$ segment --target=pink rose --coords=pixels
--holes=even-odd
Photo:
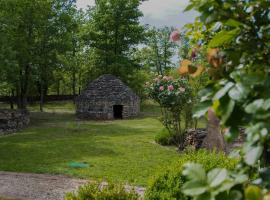
[[[174,86],[173,85],[169,85],[168,87],[168,91],[173,91],[174,90]]]
[[[164,91],[164,86],[160,86],[159,90],[162,91]]]
[[[172,32],[170,36],[170,40],[174,42],[176,42],[180,40],[180,34],[178,30],[176,30]]]
[[[182,94],[183,93],[187,90],[185,88],[181,87],[180,86],[179,90]]]

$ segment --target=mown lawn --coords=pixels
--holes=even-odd
[[[0,170],[5,171],[27,172],[40,173],[61,174],[70,175],[76,177],[127,183],[145,186],[150,176],[154,174],[157,169],[168,165],[173,161],[177,159],[179,155],[174,147],[163,147],[154,143],[154,137],[162,128],[161,124],[158,120],[159,110],[155,105],[147,104],[143,108],[141,117],[135,119],[104,122],[86,121],[77,121],[73,113],[74,109],[72,103],[51,104],[47,105],[44,113],[37,112],[37,106],[31,106],[31,122],[30,127],[14,135],[0,137]],[[85,162],[89,164],[89,167],[84,169],[76,169],[69,167],[69,162]]]

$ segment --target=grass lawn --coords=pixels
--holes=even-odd
[[[31,111],[31,122],[30,127],[14,135],[0,137],[0,170],[5,171],[27,172],[40,173],[61,174],[70,175],[76,177],[127,183],[145,186],[150,176],[154,174],[157,169],[168,165],[173,161],[177,159],[179,155],[173,147],[163,147],[154,143],[154,137],[162,128],[161,124],[158,120],[159,110],[154,104],[148,104],[143,107],[142,114],[138,119],[124,120],[104,122],[86,121],[77,121],[74,115],[74,108],[72,104],[63,102],[63,103],[52,104],[46,105],[45,112],[41,113],[37,112],[38,107],[33,105],[30,109]],[[75,169],[68,166],[69,162],[85,162],[89,164],[89,168],[81,169]]]

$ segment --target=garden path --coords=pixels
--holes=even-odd
[[[32,200],[63,200],[66,192],[75,191],[78,187],[87,183],[87,180],[70,178],[70,177],[58,175],[37,174],[27,173],[0,172],[0,197],[7,199]],[[141,196],[144,194],[144,188],[137,187],[136,190]],[[131,186],[126,186],[127,191]],[[106,182],[101,184],[106,185]]]

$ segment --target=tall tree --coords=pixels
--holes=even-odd
[[[144,27],[140,25],[139,20],[143,13],[139,10],[139,6],[142,0],[96,0],[96,5],[92,8],[88,10],[89,19],[90,19],[87,29],[85,31],[85,39],[89,48],[93,48],[95,57],[93,55],[94,62],[93,62],[98,71],[97,74],[110,73],[120,76],[125,80],[127,79],[127,75],[132,73],[132,71],[135,67],[137,65],[135,61],[131,59],[131,55],[138,44],[144,40]]]
[[[41,102],[43,102],[43,96],[48,87],[48,81],[51,75],[52,67],[56,66],[57,60],[57,54],[62,53],[68,49],[66,33],[70,31],[69,23],[70,21],[69,10],[74,6],[75,0],[6,0],[0,0],[1,27],[5,27],[0,30],[0,33],[5,37],[0,42],[10,47],[13,57],[7,57],[7,62],[13,67],[8,67],[2,68],[5,72],[6,81],[13,85],[16,91],[18,97],[18,108],[26,108],[27,102],[27,97],[29,93],[34,91],[33,85],[38,85],[38,90],[41,96]],[[5,60],[1,60],[0,65],[6,65]],[[3,57],[3,52],[0,53]]]

